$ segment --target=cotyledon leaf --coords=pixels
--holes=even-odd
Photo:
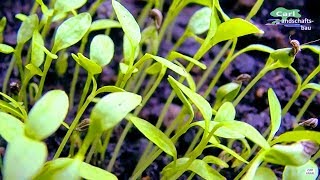
[[[150,123],[143,119],[133,116],[128,116],[128,118],[142,134],[143,134],[151,141],[155,144],[161,149],[168,154],[176,158],[177,154],[176,148],[175,147],[172,141],[161,131]]]
[[[142,100],[141,96],[138,95],[133,93],[127,92],[115,92],[109,94],[105,96],[96,104],[92,110],[90,117],[90,118],[94,123],[98,124],[102,131],[107,130],[114,127],[115,126],[130,112],[134,109],[140,104]]]
[[[56,131],[64,120],[66,116],[68,111],[69,103],[68,97],[64,91],[60,90],[51,90],[45,94],[40,98],[32,108],[28,116],[28,119],[25,124],[25,131],[28,136],[34,139],[41,140],[46,138]]]
[[[53,49],[54,53],[62,49],[64,49],[76,43],[81,40],[81,39],[89,29],[91,24],[91,16],[90,14],[85,12],[77,15],[68,19],[61,24],[58,28],[55,35],[54,44]]]

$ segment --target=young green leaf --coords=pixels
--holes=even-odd
[[[15,117],[18,117],[20,119],[24,119],[24,118],[21,112],[15,107],[11,104],[5,101],[1,100],[0,101],[0,110],[4,112],[8,113]]]
[[[126,74],[129,68],[129,66],[128,65],[124,63],[120,63],[119,66],[120,70],[122,74]],[[139,71],[137,70],[139,69],[135,68],[132,73],[136,73]]]
[[[151,58],[165,66],[178,74],[185,77],[187,74],[187,72],[182,68],[168,60],[159,56],[155,56],[147,53],[145,56],[147,56]]]
[[[223,127],[223,126],[219,128],[214,132],[214,135],[220,137],[224,138],[237,139],[241,139],[245,138],[245,136],[231,129],[226,128],[228,127]],[[196,125],[201,127],[201,128],[205,129],[205,122],[203,121],[199,121],[192,123],[191,126],[195,126]],[[214,121],[210,121],[209,132],[213,130],[219,123]]]
[[[162,66],[161,63],[157,62],[154,63],[150,66],[146,68],[145,72],[148,74],[153,75],[158,74],[161,70]]]
[[[40,33],[36,30],[33,33],[32,39],[32,43],[31,60],[32,64],[36,66],[37,67],[41,66],[44,60],[44,51],[39,47],[44,46],[44,41]]]
[[[191,32],[197,35],[201,34],[205,32],[209,29],[210,23],[211,9],[208,7],[204,7],[194,13],[190,19],[189,23],[187,27],[188,28],[192,31]]]
[[[83,161],[80,165],[80,176],[85,179],[90,180],[106,179],[107,180],[117,180],[117,177],[113,174],[107,171],[100,168],[96,167],[84,162]]]
[[[0,21],[0,38],[2,35],[4,30],[7,23],[7,20],[5,16],[3,16]],[[0,42],[1,43],[2,43],[2,39]]]
[[[89,29],[90,32],[93,31],[101,30],[111,28],[121,28],[121,24],[117,21],[109,19],[99,19],[94,21],[93,21]]]
[[[13,52],[14,52],[14,48],[6,44],[0,44],[0,53],[9,54]]]
[[[69,1],[61,0],[56,0],[54,5],[54,9],[60,12],[60,13],[69,12],[69,11],[77,9],[83,6],[87,1],[88,0],[67,0]]]
[[[209,29],[208,36],[210,39],[207,38],[198,51],[199,52],[195,55],[197,56],[202,55],[206,52],[213,46],[220,42],[240,37],[245,35],[259,33],[263,33],[263,31],[262,31],[256,27],[256,26],[249,22],[240,18],[233,18],[235,19],[231,19],[224,22],[219,25],[216,31],[212,32],[211,33]]]
[[[277,180],[277,177],[271,169],[266,167],[259,167],[256,172],[255,177],[254,175],[254,180]]]
[[[206,121],[210,121],[212,117],[212,112],[210,104],[200,95],[195,92],[194,92],[187,87],[182,84],[174,79],[172,76],[169,76],[169,79],[171,79],[173,83],[177,85],[182,92],[192,101],[199,110],[203,116]]]
[[[204,179],[212,179],[216,180],[225,179],[218,171],[214,169],[210,166],[204,161],[199,159],[195,159],[187,169],[195,173]],[[176,167],[180,167],[187,163],[189,159],[190,158],[180,158],[176,161],[172,162],[165,167],[163,171],[165,176],[165,172]],[[169,178],[170,180],[170,176],[165,178]]]
[[[22,23],[20,28],[19,29],[17,36],[17,44],[23,44],[27,42],[32,36],[34,31],[37,29],[39,22],[38,16],[35,14],[31,14],[33,15],[28,16]]]
[[[70,18],[62,23],[58,28],[55,35],[53,50],[54,53],[62,49],[64,49],[78,42],[83,37],[90,27],[91,23],[91,17],[89,13],[82,13]]]
[[[285,180],[298,179],[309,180],[313,180],[317,179],[319,172],[318,166],[312,161],[310,159],[308,162],[303,165],[299,166],[285,166],[285,168],[283,172],[282,177]]]
[[[277,60],[278,60],[279,64],[281,67],[285,67],[285,68],[290,66],[293,63],[295,56],[293,55],[292,48],[281,48],[283,49],[278,49],[271,53],[270,56],[272,59]]]
[[[302,130],[300,131],[290,131],[282,134],[277,138],[271,142],[271,145],[279,143],[293,142],[298,141],[305,139],[308,139],[317,142],[319,145],[320,143],[320,132],[313,131],[307,130]]]
[[[247,161],[242,157],[236,153],[236,152],[229,148],[221,144],[216,143],[208,146],[207,145],[207,149],[209,147],[216,147],[223,150],[231,155],[237,159],[247,164],[250,162]]]
[[[255,128],[248,124],[244,122],[238,121],[231,121],[227,122],[224,122],[224,127],[226,127],[243,135],[250,140],[258,145],[264,149],[269,149],[270,147],[268,143],[264,138]]]
[[[112,5],[119,21],[122,26],[122,28],[129,40],[131,44],[134,49],[138,46],[141,39],[140,27],[139,26],[134,18],[127,9],[118,2],[114,0],[112,0]]]
[[[219,166],[224,168],[228,168],[229,166],[226,162],[214,156],[210,155],[206,156],[202,159],[202,160],[208,164],[215,164]]]
[[[235,19],[231,19],[219,25],[217,30],[214,36],[211,40],[211,44],[215,45],[216,44],[223,41],[239,37],[250,34],[258,33],[262,33],[264,32],[256,27],[256,26],[249,22],[240,18],[233,18]]]
[[[81,163],[84,163],[81,160],[68,158],[59,158],[52,161],[47,162],[43,167],[36,175],[33,179],[35,180],[50,179],[80,179],[80,175],[79,170]]]
[[[143,134],[151,141],[155,144],[161,149],[168,154],[175,158],[177,157],[177,152],[173,142],[161,131],[150,123],[145,120],[141,119],[137,117],[132,116],[128,116],[128,118],[141,133]]]
[[[179,98],[183,103],[186,107],[186,108],[190,114],[192,118],[193,116],[194,118],[194,112],[192,106],[188,100],[176,84],[173,80],[173,78],[168,78],[168,80],[173,89]]]
[[[36,66],[33,64],[29,64],[25,66],[27,70],[28,69],[30,73],[30,74],[35,75],[35,74],[41,76],[43,76],[43,73],[40,68]]]
[[[24,107],[19,103],[15,100],[9,96],[1,92],[0,91],[0,95],[4,97],[4,98],[8,100],[13,107],[18,108],[23,116],[22,120],[23,119],[24,121],[27,117],[27,113]]]
[[[268,98],[270,110],[271,126],[271,131],[268,138],[268,142],[270,142],[280,127],[281,123],[281,106],[279,101],[276,95],[272,89],[270,88],[268,91]]]
[[[238,94],[241,88],[241,84],[235,83],[236,82],[232,82],[228,83],[219,87],[216,93],[216,100],[213,109],[218,110],[223,103],[226,102],[230,102],[234,100]]]
[[[11,141],[12,143],[15,138],[21,138],[23,135],[24,137],[24,124],[19,120],[11,115],[8,114],[3,112],[0,112],[0,134],[6,141],[10,143]]]
[[[123,51],[124,61],[126,64],[130,64],[130,61],[132,61],[138,57],[139,53],[139,48],[135,48],[133,49],[129,39],[128,40],[128,36],[125,34],[123,37]],[[132,50],[135,50],[134,55],[134,57],[132,54]],[[133,60],[132,57],[132,55],[133,56]]]
[[[87,58],[83,55],[80,53],[79,52],[77,57],[76,55],[72,53],[73,54],[71,54],[73,58],[78,64],[89,72],[93,74],[93,75],[98,74],[100,74],[102,71],[102,67],[100,66],[95,62]]]
[[[290,145],[279,145],[277,144],[271,147],[267,152],[265,156],[264,161],[269,162],[275,164],[284,165],[288,165],[299,166],[304,164],[310,160],[311,156],[308,154],[304,152],[304,147],[302,143],[298,142]]]
[[[56,131],[61,124],[64,120],[66,116],[68,111],[69,103],[68,97],[64,91],[58,90],[53,90],[48,92],[34,105],[29,114],[28,119],[25,124],[25,131],[28,136],[35,139],[41,140],[46,138]]]
[[[221,122],[234,121],[236,113],[235,109],[232,103],[228,102],[227,102],[223,104],[222,105],[217,112],[217,113],[214,119],[215,122]]]
[[[6,153],[4,159],[4,163],[3,176],[4,180],[23,179],[31,179],[43,165],[45,163],[47,156],[47,150],[46,145],[42,142],[37,141],[30,139],[27,137],[22,136],[15,139],[7,145]]]
[[[95,62],[102,67],[103,67],[110,63],[111,59],[113,58],[114,52],[114,44],[112,40],[109,36],[105,35],[98,35],[94,37],[90,45],[90,59]]]
[[[36,0],[36,1],[41,7],[41,11],[48,16],[52,16],[53,14],[53,12],[48,10],[48,7],[44,4],[42,0]]]
[[[114,92],[116,93],[111,93],[105,96],[96,104],[92,110],[90,117],[93,123],[99,124],[99,128],[101,128],[101,131],[107,130],[114,127],[115,126],[130,112],[134,109],[140,104],[142,100],[141,96],[138,95],[133,93],[127,92]]]
[[[205,70],[207,68],[206,65],[196,60],[195,59],[188,56],[187,56],[175,51],[174,51],[170,53],[169,58],[170,59],[182,58],[183,59],[192,63],[196,65],[202,69]]]

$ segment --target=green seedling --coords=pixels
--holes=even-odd
[[[311,81],[320,71],[319,65],[305,79],[291,66],[297,53],[308,49],[319,55],[319,46],[312,46],[307,43],[301,45],[297,40],[289,40],[293,47],[276,50],[261,44],[253,44],[241,49],[237,49],[238,37],[264,33],[249,20],[259,11],[264,0],[258,0],[245,18],[233,18],[224,13],[218,0],[173,0],[167,12],[163,12],[164,0],[147,1],[137,20],[119,1],[112,0],[113,15],[108,19],[96,19],[95,13],[104,0],[97,0],[92,3],[88,11],[84,12],[84,5],[88,5],[87,0],[74,0],[70,1],[54,0],[45,3],[41,0],[36,0],[29,15],[17,14],[16,18],[22,22],[18,32],[16,47],[2,44],[6,18],[2,17],[0,21],[0,52],[12,57],[3,85],[0,102],[0,135],[8,142],[3,163],[0,161],[4,179],[118,179],[111,173],[128,131],[134,127],[150,141],[133,171],[131,179],[140,179],[146,168],[165,151],[171,161],[161,171],[161,179],[177,179],[186,172],[190,172],[188,179],[192,179],[196,175],[204,179],[224,179],[221,169],[226,168],[239,174],[234,179],[274,179],[278,178],[268,164],[276,164],[285,167],[281,178],[290,179],[297,177],[305,179],[305,168],[312,170],[313,174],[307,177],[315,179],[318,174],[318,170],[314,162],[320,157],[318,147],[320,136],[318,131],[295,129],[277,136],[281,123],[282,116],[287,113],[302,91],[309,89],[314,91],[297,116],[297,123],[302,117],[307,108],[320,89],[319,83]],[[268,89],[268,100],[270,112],[270,124],[267,131],[263,134],[247,123],[237,120],[235,107],[254,85],[268,72],[280,68],[286,68],[296,77],[297,88],[291,99],[282,109],[278,99],[272,89]],[[228,66],[240,55],[252,51],[257,51],[270,54],[264,67],[242,91],[243,82],[250,76],[241,75],[234,81],[218,87],[214,97],[210,97],[210,102],[206,99],[216,86]],[[159,56],[158,52],[165,36],[171,41],[171,30],[167,28],[172,25],[183,8],[192,3],[202,7],[192,15],[182,35],[167,54]],[[170,84],[172,91],[164,104],[157,121],[154,125],[138,116],[163,82]],[[69,91],[69,97],[61,90],[53,90],[41,95],[48,90],[46,79],[53,62],[57,73],[62,79],[72,70],[73,76]],[[128,121],[117,142],[106,171],[88,164],[105,161],[108,146],[114,129],[124,118]],[[42,141],[52,135],[62,124],[67,131],[52,160],[46,162],[48,154],[47,147]],[[101,85],[98,81],[103,69],[111,63],[115,63],[118,75],[115,85]],[[162,123],[176,95],[183,105],[180,111],[167,128],[162,131]],[[194,128],[199,129],[184,155],[177,152],[176,145],[185,133]],[[118,32],[120,27],[123,32],[122,51],[120,63],[113,61],[117,47],[109,35],[111,29]],[[21,85],[11,97],[6,94],[11,74],[15,66],[18,69]],[[183,54],[178,50],[187,38],[192,38],[201,45],[195,54]],[[208,51],[219,43],[225,43],[220,51],[208,66],[200,61]],[[76,90],[79,73],[82,68],[88,74],[80,98],[79,102],[75,101]],[[199,81],[195,81],[190,73],[194,65],[205,72]],[[203,150],[219,150],[220,154],[216,156],[212,154],[202,155]],[[60,157],[65,147],[70,147],[68,157]],[[70,125],[63,122],[70,109],[69,118],[73,119]],[[233,148],[236,142],[241,143],[242,149],[238,152]],[[208,78],[216,67],[218,71],[212,79]],[[304,124],[316,125],[314,121],[305,121]],[[69,50],[71,46],[77,47],[79,42],[79,50]],[[75,66],[71,67],[70,59],[76,60]],[[27,55],[23,57],[22,50],[27,48]],[[167,81],[162,79],[169,74]],[[227,52],[226,59],[221,60]],[[148,21],[148,13],[152,21]]]

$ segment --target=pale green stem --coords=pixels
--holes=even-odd
[[[57,159],[60,155],[62,151],[70,137],[73,131],[76,127],[79,121],[87,107],[91,102],[94,99],[96,90],[97,89],[97,85],[95,80],[92,76],[93,84],[93,89],[91,93],[84,103],[79,111],[78,111],[76,116],[72,122],[71,126],[70,127],[67,132],[67,133],[64,137],[60,145],[53,158],[53,159]]]
[[[101,159],[99,160],[103,161],[105,159],[105,155],[107,147],[109,143],[112,133],[112,132],[113,131],[109,130],[106,132],[106,136],[103,143],[102,147],[100,151],[101,155]]]
[[[44,85],[46,78],[47,74],[49,70],[53,59],[49,56],[46,56],[45,64],[44,65],[43,74],[40,80],[39,89],[39,90],[36,95],[35,99],[36,101],[41,97],[44,86]]]
[[[218,62],[220,61],[223,56],[229,48],[232,42],[232,40],[229,40],[222,48],[215,58],[214,59],[210,64],[209,66],[205,72],[202,77],[197,84],[197,90],[199,90],[208,78],[210,74],[213,70],[217,63]],[[216,78],[216,75],[215,76]]]
[[[309,96],[307,100],[303,106],[299,111],[298,115],[296,117],[296,122],[295,122],[296,124],[299,123],[299,122],[306,111],[307,109],[310,105],[316,96],[319,92],[315,90],[314,90],[310,96]]]
[[[74,63],[76,64],[75,67],[73,75],[73,78],[71,84],[69,95],[70,107],[69,109],[72,109],[74,105],[74,100],[76,85],[77,83],[80,70],[80,65],[78,63]],[[88,34],[86,34],[81,41],[81,44],[79,49],[79,53],[83,53],[85,49],[85,46],[88,40]]]
[[[156,147],[155,147],[151,153],[150,152],[150,156],[145,158],[143,164],[142,162],[139,167],[139,165],[137,165],[133,173],[132,179],[137,179],[150,164],[163,152],[162,150]],[[178,131],[171,139],[173,143],[176,143],[179,137],[185,133],[188,129],[189,128],[189,124],[192,122],[193,118],[191,117],[190,117],[183,127],[178,130]]]
[[[78,105],[78,111],[79,111],[83,104],[87,96],[87,94],[89,90],[91,83],[91,79],[93,76],[92,74],[88,72],[88,73],[85,85],[83,91],[80,101]]]
[[[2,90],[3,93],[6,93],[7,89],[7,88],[11,74],[14,68],[15,62],[16,62],[15,57],[12,57],[11,61],[10,62],[9,66],[4,79]]]
[[[88,11],[92,17],[95,13],[96,13],[96,11],[100,5],[105,1],[103,0],[96,0],[90,7]]]
[[[86,163],[90,163],[91,160],[93,155],[96,150],[97,145],[99,142],[99,137],[101,136],[96,136],[95,139],[94,139],[90,149],[87,155],[86,156],[85,161]]]
[[[137,21],[139,25],[139,27],[143,27],[144,24],[147,18],[152,7],[154,3],[154,1],[148,1],[148,3],[146,4],[141,12],[141,13]]]
[[[246,87],[242,92],[241,90],[241,92],[233,102],[233,105],[235,106],[239,105],[238,104],[242,99],[256,83],[269,71],[273,69],[275,69],[275,68],[267,66],[265,66],[255,77]]]
[[[126,126],[119,139],[117,143],[112,157],[108,165],[107,169],[108,171],[112,171],[113,166],[118,155],[121,147],[128,132],[131,128],[132,127],[132,123],[129,121]],[[152,87],[145,97],[143,99],[140,106],[138,106],[134,112],[134,114],[135,116],[139,114],[139,113],[142,109],[153,94],[156,89],[162,80],[164,75],[165,75],[166,69],[165,67],[162,67],[161,71],[159,74],[157,79],[154,83]]]

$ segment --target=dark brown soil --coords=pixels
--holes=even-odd
[[[241,49],[251,44],[264,44],[274,48],[290,47],[289,38],[289,32],[295,32],[293,38],[298,40],[302,43],[311,41],[319,38],[320,21],[319,1],[313,0],[272,0],[265,1],[261,9],[252,21],[265,31],[264,37],[248,36],[239,39],[237,49]],[[269,87],[274,88],[283,108],[296,88],[294,76],[288,70],[276,70],[269,73],[263,78],[258,83],[245,97],[237,107],[237,119],[250,123],[262,132],[269,126],[269,113],[266,92]],[[140,156],[148,142],[134,127],[127,136],[115,165],[113,171],[120,179],[128,179],[132,172]],[[306,31],[278,26],[266,26],[269,13],[277,7],[283,7],[300,9],[301,16],[313,19],[312,31]],[[246,73],[254,77],[265,64],[267,55],[255,52],[239,56],[224,73],[217,85],[222,85],[231,81],[240,74]],[[8,21],[4,34],[4,43],[15,46],[16,40],[16,34],[20,24],[19,20],[14,18],[15,14],[20,13],[28,14],[33,2],[29,0],[18,0],[16,1],[2,1],[0,5],[0,17],[6,16]],[[171,90],[167,82],[163,81],[140,115],[151,122],[155,122]],[[163,42],[159,54],[164,56],[182,34],[190,16],[200,7],[196,5],[189,5],[182,11],[172,29],[172,40]],[[116,79],[118,64],[121,58],[122,31],[112,31],[111,36],[117,46],[116,53],[113,63],[104,69],[99,78],[99,85],[113,85]],[[57,76],[53,69],[49,72],[46,84],[46,90],[55,89],[65,89],[68,93],[73,72],[74,62],[70,57],[68,71],[63,78]],[[224,0],[220,4],[230,17],[245,17],[255,1],[247,0]],[[293,65],[304,79],[318,64],[318,57],[306,51],[298,54]],[[292,128],[292,123],[300,109],[310,94],[307,90],[298,99],[283,119],[279,134]],[[144,176],[148,176],[152,179],[159,179],[161,170],[171,160],[163,154],[152,163],[144,173]],[[106,167],[111,157],[118,139],[125,125],[124,121],[115,130],[107,150],[105,161],[96,164],[102,168]],[[60,128],[55,135],[46,140],[51,157],[57,148],[66,131],[64,128]],[[178,152],[184,153],[196,133],[196,129],[191,129],[182,137],[177,145]],[[200,46],[192,40],[188,40],[180,47],[179,52],[192,56]],[[145,3],[137,0],[123,0],[124,4],[136,17]],[[303,118],[319,117],[320,96],[316,97]],[[0,88],[2,88],[3,80],[11,58],[0,54]],[[98,10],[95,19],[109,18],[112,9],[108,0]],[[205,55],[202,61],[208,65],[221,48],[217,45]],[[78,100],[85,82],[86,73],[81,71],[77,88],[76,103]],[[232,179],[237,175],[228,169],[221,171],[228,179]],[[195,69],[192,73],[195,79],[199,79],[203,73]],[[69,115],[67,121],[69,122],[74,118],[75,108]],[[215,93],[213,90],[208,100],[213,103]],[[174,114],[178,109],[173,106],[170,112]],[[0,147],[5,147],[5,142],[0,139]],[[210,82],[216,70],[214,70],[207,81]],[[18,78],[16,71],[10,80]],[[219,151],[207,152],[218,156]],[[85,11],[91,5],[87,4],[81,11]],[[71,51],[76,52],[78,47],[72,47]],[[84,116],[88,118],[90,107]],[[179,99],[173,102],[180,106]],[[168,10],[168,0],[164,8]],[[320,74],[314,80],[318,82]],[[67,155],[67,150],[61,155]],[[188,176],[183,176],[179,179],[184,179]],[[33,80],[37,82],[38,78]]]

